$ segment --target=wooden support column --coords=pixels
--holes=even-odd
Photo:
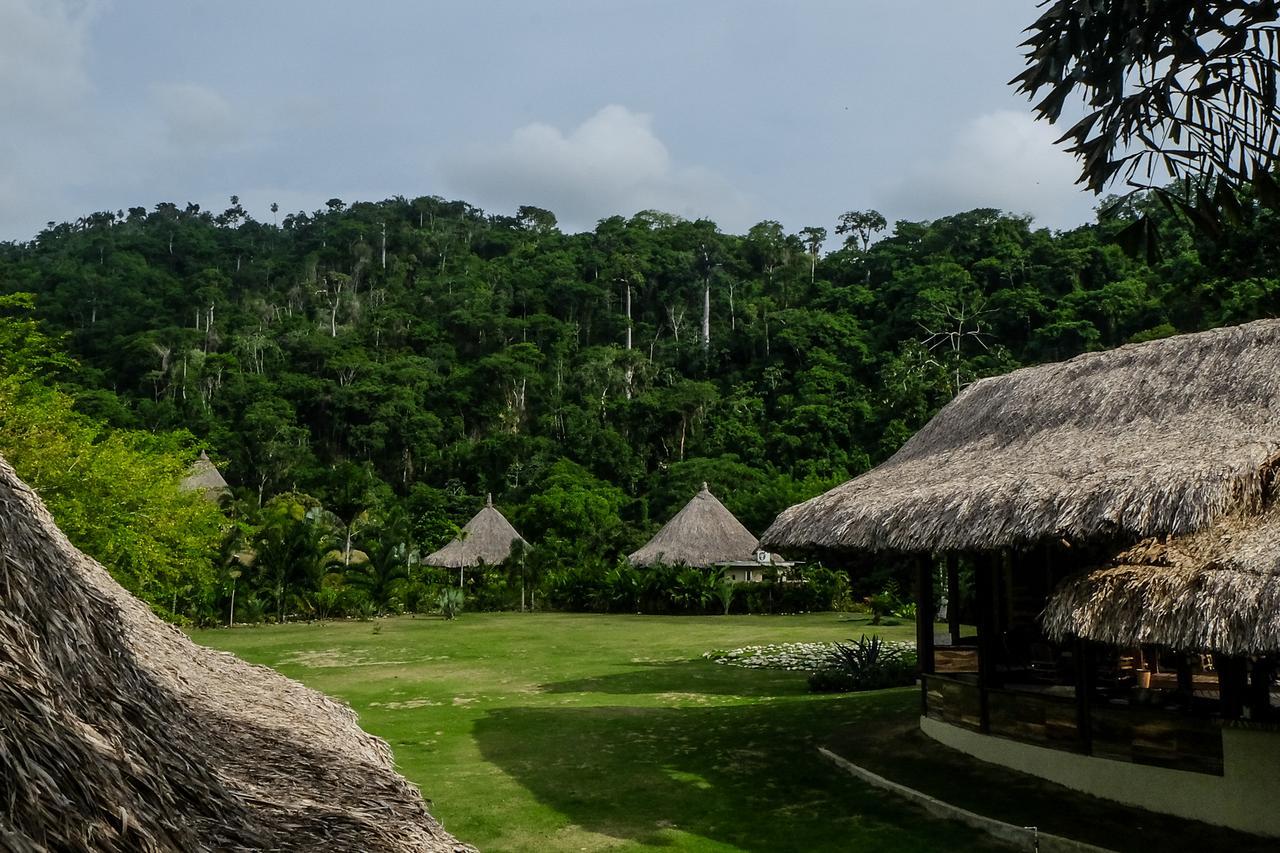
[[[927,714],[927,676],[933,674],[935,669],[934,650],[934,619],[936,612],[933,579],[934,562],[931,555],[925,554],[916,557],[916,645],[921,688],[921,715]]]
[[[1088,641],[1078,638],[1074,641],[1072,658],[1074,670],[1074,681],[1076,696],[1076,712],[1077,734],[1080,747],[1083,753],[1092,754],[1092,734],[1091,709],[1096,677],[1096,670],[1093,647]]]
[[[950,551],[946,556],[946,568],[948,611],[948,629],[951,643],[954,647],[959,644],[961,628],[960,601],[959,560],[958,554]]]
[[[1224,719],[1235,720],[1242,718],[1247,690],[1247,660],[1238,656],[1215,655],[1215,666],[1218,676],[1221,709]]]
[[[995,686],[995,660],[998,646],[995,583],[996,555],[984,553],[977,556],[975,571],[975,583],[978,629],[978,677],[980,708],[980,731],[989,733],[990,723],[988,688]]]
[[[1271,709],[1270,682],[1275,670],[1275,660],[1269,656],[1255,658],[1252,662],[1248,693],[1248,704],[1250,712],[1250,718],[1254,720],[1268,720],[1272,714]]]

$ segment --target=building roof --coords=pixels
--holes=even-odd
[[[707,484],[703,483],[701,491],[692,499],[644,546],[628,557],[633,565],[678,564],[699,567],[715,566],[735,562],[753,562],[759,542],[724,506],[710,491]]]
[[[230,491],[228,484],[219,471],[209,458],[206,452],[202,450],[199,457],[192,465],[187,476],[181,481],[180,488],[184,491],[198,491],[215,500]]]
[[[1187,651],[1212,651],[1230,654],[1250,654],[1280,651],[1280,507],[1273,507],[1261,516],[1228,518],[1195,533],[1177,537],[1146,539],[1117,556],[1109,565],[1066,580],[1051,597],[1042,618],[1047,634],[1058,640],[1072,635],[1113,645],[1159,644]]]
[[[387,744],[361,731],[352,710],[271,670],[195,644],[113,581],[104,568],[71,545],[33,492],[0,459],[0,532],[7,583],[0,585],[0,642],[7,664],[0,669],[0,729],[16,748],[5,751],[5,848],[44,849],[243,851],[253,850],[448,851],[465,850],[431,818],[416,787],[396,773]]]
[[[1280,321],[1270,320],[1117,348],[980,381],[965,389],[892,457],[875,469],[781,514],[762,538],[770,547],[916,551],[987,549],[1024,545],[1049,537],[1082,540],[1105,534],[1138,537],[1192,532],[1226,515],[1259,511],[1267,472],[1280,451]]]
[[[513,544],[517,541],[527,544],[506,518],[493,506],[491,493],[486,500],[486,504],[462,529],[459,535],[442,548],[426,557],[423,562],[428,565],[449,568],[463,568],[476,566],[483,562],[488,565],[500,564],[510,556]]]

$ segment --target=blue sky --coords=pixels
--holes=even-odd
[[[1032,122],[1028,103],[1005,84],[1020,70],[1020,31],[1037,15],[1034,0],[870,0],[771,2],[748,0],[541,0],[537,2],[177,2],[141,0],[0,0],[0,239],[29,239],[44,223],[98,210],[190,200],[219,211],[234,193],[261,219],[272,201],[286,211],[314,209],[333,196],[349,200],[432,194],[465,199],[495,213],[529,203],[552,209],[567,229],[590,228],[600,217],[650,208],[716,219],[725,230],[742,231],[761,219],[779,219],[790,231],[814,224],[832,228],[839,212],[875,207],[889,218],[931,218],[979,206],[1001,207],[1059,229],[1090,220],[1095,199],[1075,188],[1076,164],[1052,145],[1055,129]]]

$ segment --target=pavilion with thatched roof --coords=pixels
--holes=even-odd
[[[1259,322],[1128,346],[980,380],[963,391],[886,462],[858,478],[783,512],[762,537],[769,547],[832,552],[898,554],[916,559],[918,612],[934,613],[935,560],[945,557],[949,604],[962,599],[960,576],[972,572],[976,638],[965,638],[954,608],[949,606],[951,648],[935,649],[931,620],[921,620],[918,642],[922,673],[922,729],[946,744],[1107,797],[1279,836],[1280,817],[1262,800],[1280,795],[1280,738],[1241,728],[1233,720],[1274,716],[1274,655],[1280,651],[1280,597],[1275,583],[1280,521],[1273,521],[1276,461],[1280,459],[1280,320]]]
[[[516,542],[528,544],[501,512],[493,506],[492,494],[488,494],[484,507],[464,525],[459,535],[443,547],[427,556],[423,561],[426,565],[460,570],[460,577],[463,570],[483,565],[498,565],[509,558]]]
[[[217,468],[209,458],[206,452],[202,450],[198,458],[192,465],[186,477],[181,481],[180,488],[184,491],[191,491],[198,492],[208,500],[218,501],[231,494],[230,487]]]
[[[428,813],[419,790],[396,772],[388,745],[360,730],[352,710],[271,670],[195,644],[118,585],[99,564],[76,549],[58,529],[38,497],[0,459],[0,652],[6,664],[0,667],[0,775],[0,846],[7,850],[188,851],[376,851],[396,853],[470,850],[449,836]]]
[[[701,568],[724,567],[730,580],[762,580],[762,567],[774,563],[774,555],[761,556],[758,539],[710,492],[708,484],[704,482],[700,491],[643,546],[628,557],[630,563],[637,566],[666,565],[684,565]]]

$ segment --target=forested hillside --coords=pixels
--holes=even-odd
[[[851,212],[836,222],[790,234],[768,220],[740,235],[655,212],[605,219],[589,233],[562,234],[551,212],[522,207],[515,216],[489,215],[465,203],[429,197],[347,205],[335,198],[319,211],[254,222],[236,202],[220,214],[166,203],[53,224],[30,242],[0,245],[0,293],[32,293],[45,331],[60,333],[77,364],[60,382],[82,414],[114,426],[146,431],[190,430],[221,465],[247,515],[281,493],[310,496],[350,527],[369,510],[402,518],[415,547],[435,549],[492,493],[527,538],[565,559],[612,560],[641,542],[706,481],[757,534],[782,509],[884,459],[962,386],[977,377],[1126,342],[1272,315],[1278,302],[1273,226],[1265,211],[1224,242],[1204,246],[1151,202],[1133,202],[1098,225],[1056,234],[997,211],[977,210],[930,222],[885,224],[875,212]],[[1131,259],[1110,240],[1135,216],[1135,203],[1161,219],[1162,259],[1153,266]]]

